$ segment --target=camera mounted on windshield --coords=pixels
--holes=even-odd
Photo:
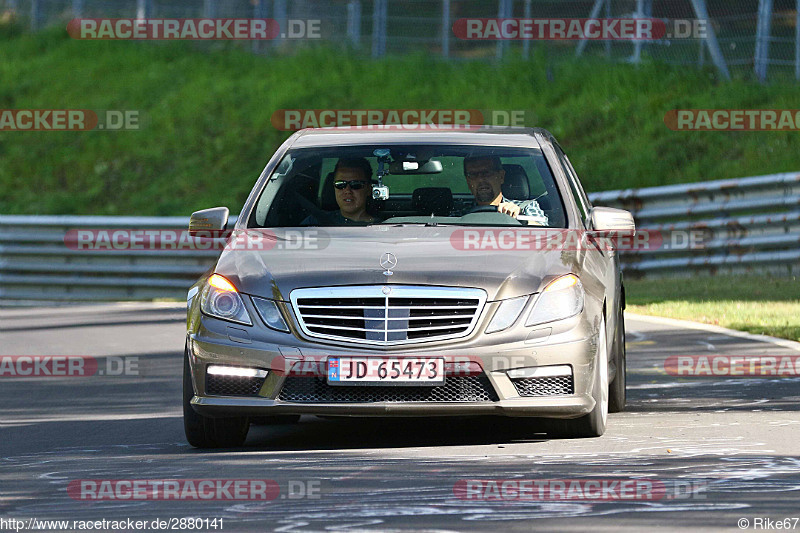
[[[377,175],[378,185],[373,185],[372,192],[372,198],[375,200],[387,200],[389,197],[389,190],[388,186],[383,185],[382,179],[388,172],[386,167],[391,161],[391,152],[389,148],[375,149],[373,153],[377,158],[378,166]]]

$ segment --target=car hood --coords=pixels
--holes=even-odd
[[[538,250],[500,249],[491,242],[481,250],[463,248],[465,231],[491,232],[496,236],[498,231],[514,232],[515,228],[470,228],[447,226],[414,226],[398,227],[378,225],[363,227],[305,228],[284,228],[235,231],[221,255],[214,271],[230,279],[242,293],[287,301],[294,288],[386,284],[471,287],[485,289],[489,301],[509,298],[538,292],[544,278],[576,271],[576,252],[559,250]],[[387,253],[393,254],[397,264],[390,269],[392,274],[386,276],[387,268],[381,267],[381,257]],[[526,228],[521,231],[543,231]]]

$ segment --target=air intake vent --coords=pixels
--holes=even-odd
[[[221,396],[257,396],[266,378],[262,377],[246,377],[206,374],[206,393],[210,395]]]
[[[287,378],[278,397],[282,401],[298,403],[358,403],[381,402],[478,402],[497,401],[498,397],[485,374],[475,376],[447,377],[444,385],[440,386],[401,387],[389,386],[329,386],[323,377],[291,377]]]
[[[569,376],[539,377],[511,379],[520,396],[528,397],[537,396],[555,396],[570,395],[574,394],[574,387],[573,378],[570,374]]]

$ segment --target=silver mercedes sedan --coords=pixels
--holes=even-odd
[[[193,213],[188,231],[195,236],[226,239],[218,262],[189,290],[183,393],[185,433],[195,447],[229,447],[244,444],[250,424],[293,423],[302,415],[381,417],[491,415],[514,417],[532,430],[572,437],[598,437],[605,432],[608,412],[622,411],[626,402],[625,297],[618,256],[618,238],[633,235],[635,225],[629,212],[591,205],[569,160],[552,135],[543,129],[427,127],[383,127],[306,129],[293,134],[271,158],[229,231],[229,210],[223,206]]]

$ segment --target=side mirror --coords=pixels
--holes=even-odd
[[[606,232],[623,233],[633,235],[635,232],[635,223],[632,214],[628,211],[619,209],[604,207],[594,207],[591,212],[591,218],[592,230],[598,232]]]
[[[229,216],[229,209],[226,207],[216,207],[195,212],[191,215],[189,225],[189,234],[192,236],[198,236],[198,233],[221,232],[226,230]]]

